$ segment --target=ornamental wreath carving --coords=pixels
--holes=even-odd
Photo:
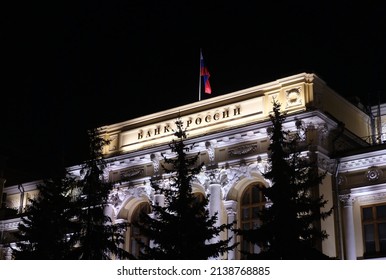
[[[378,180],[382,174],[382,171],[377,168],[373,167],[371,167],[366,173],[366,177],[369,182],[373,182]]]
[[[293,106],[302,105],[301,92],[301,90],[299,86],[298,88],[294,88],[287,91],[286,92],[286,108],[292,107]]]
[[[230,157],[234,157],[248,154],[256,151],[258,148],[257,144],[248,144],[246,145],[240,146],[236,148],[229,150],[228,153]]]

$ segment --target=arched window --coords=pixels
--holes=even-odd
[[[246,188],[243,193],[241,197],[240,210],[240,223],[241,229],[245,230],[254,229],[260,226],[260,221],[258,216],[260,211],[265,207],[266,201],[261,190],[264,186],[260,184],[252,185]],[[243,252],[256,253],[260,252],[260,248],[256,245],[246,240],[241,237],[241,249]],[[243,256],[240,257],[243,258]]]
[[[191,206],[198,207],[202,210],[198,212],[200,216],[204,216],[205,214],[204,202],[205,198],[204,194],[200,192],[195,192],[193,193],[194,201],[194,205]]]
[[[144,243],[148,245],[149,240],[142,234],[140,228],[134,225],[136,223],[141,223],[141,216],[144,214],[149,214],[150,212],[150,204],[146,202],[141,202],[136,208],[133,213],[131,221],[132,221],[130,237],[130,252],[133,256],[138,257],[141,249],[141,244],[139,240]]]

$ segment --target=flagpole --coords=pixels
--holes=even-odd
[[[202,51],[200,47],[199,64],[200,62],[199,69],[199,97],[198,99],[200,102],[201,98],[201,63]]]

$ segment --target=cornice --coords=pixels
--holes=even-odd
[[[316,79],[321,80],[315,74],[309,73],[302,73],[286,77],[277,80],[252,87],[203,100],[177,107],[169,109],[159,112],[136,118],[126,121],[104,126],[101,127],[102,133],[105,131],[120,131],[122,128],[143,126],[147,124],[177,118],[178,116],[206,110],[214,107],[232,103],[251,98],[255,96],[263,96],[265,92],[280,88],[292,84],[298,83],[303,81],[308,83],[313,81]]]
[[[19,224],[21,220],[21,218],[17,218],[13,219],[9,219],[5,221],[0,221],[0,231],[12,231],[17,229]]]
[[[35,180],[37,181],[26,182],[26,183],[10,186],[8,186],[4,188],[4,192],[8,195],[14,194],[22,192],[26,192],[35,190],[37,186],[38,185],[43,183],[43,180]]]
[[[386,165],[386,157],[385,150],[376,150],[378,151],[373,151],[371,152],[358,154],[346,157],[341,157],[340,162],[339,172],[350,172],[369,168],[375,166],[381,166]]]

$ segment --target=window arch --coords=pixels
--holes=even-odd
[[[141,216],[144,214],[149,214],[151,210],[150,208],[150,204],[147,202],[141,202],[135,209],[132,215],[131,220],[132,224],[130,228],[130,252],[134,257],[138,257],[140,253],[141,249],[141,244],[140,242],[147,244],[149,244],[149,240],[143,234],[138,226],[135,226],[136,223],[141,223]]]
[[[240,207],[240,226],[242,230],[254,229],[260,226],[261,222],[259,218],[259,212],[264,208],[266,204],[266,200],[263,194],[261,189],[265,187],[264,185],[260,184],[254,184],[246,187],[241,196]],[[260,248],[256,245],[246,240],[241,237],[240,243],[242,252],[257,253],[260,251]],[[240,257],[243,258],[243,255]]]
[[[205,197],[205,195],[201,192],[193,192],[192,194],[194,198],[196,203],[202,203],[204,201]]]

